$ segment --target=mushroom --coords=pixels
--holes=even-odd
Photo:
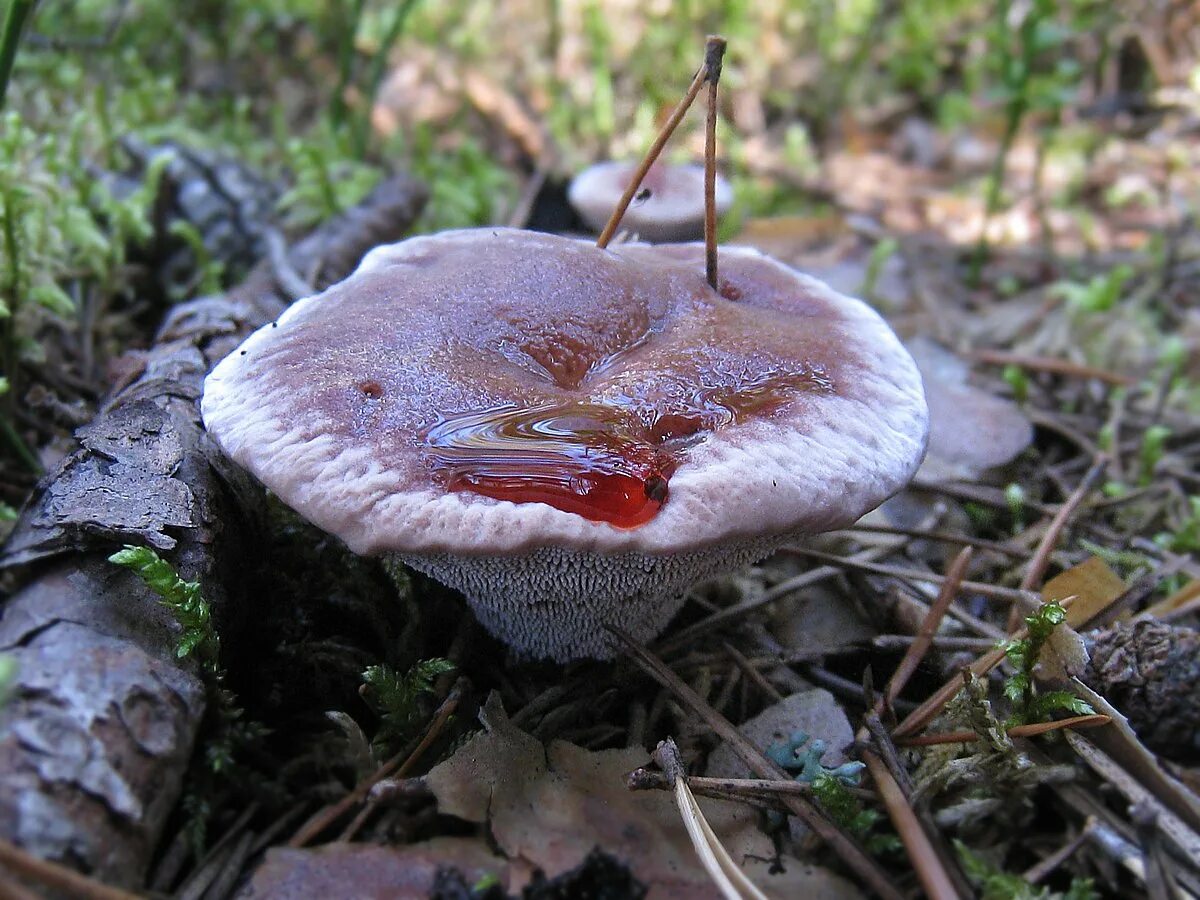
[[[218,365],[206,381],[201,410],[208,429],[223,449],[293,508],[361,554],[385,554],[462,592],[483,625],[524,655],[559,660],[612,656],[617,649],[604,625],[617,623],[641,641],[658,635],[682,604],[684,589],[697,580],[756,560],[799,536],[846,526],[905,485],[922,459],[928,414],[916,366],[886,324],[868,307],[749,248],[722,249],[719,290],[705,282],[705,246],[622,244],[606,249],[564,237],[487,227],[419,237],[373,250],[349,279],[294,305]]]
[[[624,214],[623,225],[644,240],[652,242],[690,241],[702,237],[704,226],[703,166],[654,163],[642,181],[634,202]],[[587,168],[573,179],[568,190],[568,199],[587,225],[598,233],[604,227],[636,170],[635,163],[603,162]],[[733,193],[727,181],[718,175],[716,179],[715,196],[717,215],[725,214],[732,205]]]

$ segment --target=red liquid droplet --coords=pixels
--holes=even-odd
[[[646,441],[640,423],[629,413],[617,407],[584,403],[568,405],[543,405],[527,409],[503,408],[448,417],[428,432],[426,457],[443,475],[450,490],[469,490],[496,499],[517,502],[542,502],[593,521],[603,521],[621,527],[634,527],[650,520],[667,499],[667,483],[676,465],[673,459]]]
[[[620,397],[597,403],[542,404],[526,408],[512,406],[448,415],[426,433],[425,460],[449,490],[475,492],[498,500],[545,503],[592,520],[632,529],[651,520],[668,500],[668,483],[678,464],[677,454],[699,437],[750,414],[766,415],[800,392],[831,389],[822,373],[771,374],[743,380],[739,386],[705,387],[663,413],[649,397]]]

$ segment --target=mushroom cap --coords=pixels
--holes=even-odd
[[[224,450],[294,509],[362,554],[389,553],[466,593],[485,625],[525,652],[562,659],[613,652],[602,624],[615,621],[648,638],[670,618],[691,580],[761,557],[795,536],[846,526],[905,485],[922,459],[928,417],[919,376],[910,356],[875,311],[751,249],[722,249],[720,293],[706,285],[702,245],[595,247],[592,243],[508,229],[473,229],[416,238],[373,250],[350,279],[295,304],[219,364],[207,379],[201,406],[207,428]],[[702,402],[721,410],[738,397],[770,400],[670,445],[677,459],[666,501],[648,523],[622,528],[538,502],[501,501],[467,490],[447,490],[429,463],[428,435],[448,414],[578,403],[621,405],[647,421]]]
[[[622,218],[622,226],[646,241],[655,242],[689,241],[702,237],[704,217],[704,167],[693,164],[658,164],[651,167],[642,183],[641,190],[650,192],[644,199],[635,199]],[[637,165],[625,162],[602,162],[589,167],[573,179],[568,190],[568,199],[587,225],[598,233],[603,229],[634,174]],[[723,215],[733,204],[733,192],[728,182],[718,173],[715,188],[716,214]]]

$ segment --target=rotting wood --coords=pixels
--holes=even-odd
[[[76,867],[114,885],[139,886],[165,822],[177,798],[205,705],[205,690],[193,661],[175,656],[175,622],[137,577],[108,563],[107,556],[122,542],[146,544],[166,553],[185,578],[200,580],[219,617],[238,601],[239,569],[253,549],[261,493],[211,445],[201,426],[196,402],[209,367],[286,307],[270,263],[261,263],[242,284],[225,295],[200,298],[172,308],[136,378],[114,389],[99,415],[78,433],[80,445],[35,490],[0,559],[5,568],[38,562],[27,584],[7,602],[0,620],[0,649],[15,658],[20,669],[0,722],[0,835],[39,857]],[[288,255],[295,270],[311,273],[318,288],[346,276],[370,247],[399,238],[412,224],[426,200],[425,187],[405,176],[382,183],[363,203],[295,245]]]

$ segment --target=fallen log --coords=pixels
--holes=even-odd
[[[0,610],[0,651],[16,659],[18,670],[9,701],[0,712],[0,836],[43,858],[62,862],[116,886],[140,887],[168,815],[177,800],[205,705],[205,687],[192,660],[175,656],[177,623],[136,576],[106,560],[121,543],[145,544],[159,550],[188,580],[199,580],[218,617],[238,606],[238,576],[262,525],[261,493],[219,453],[204,433],[196,406],[206,372],[254,329],[278,316],[303,279],[320,288],[348,275],[368,248],[400,238],[418,216],[427,195],[422,185],[404,176],[384,182],[360,205],[257,267],[243,283],[224,295],[195,299],[172,309],[136,374],[114,389],[95,419],[76,433],[80,445],[35,490],[0,557],[0,568],[20,567],[25,583]]]

